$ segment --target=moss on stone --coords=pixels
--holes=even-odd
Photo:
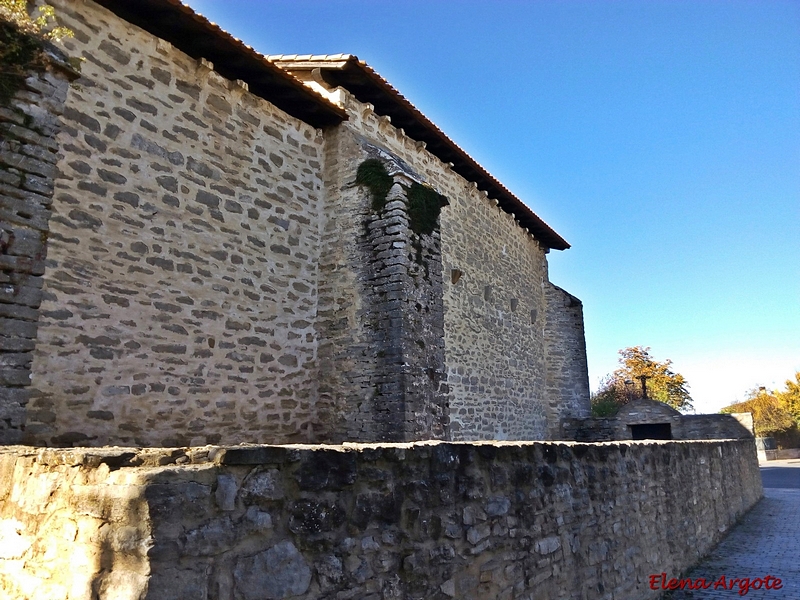
[[[388,194],[394,182],[392,177],[388,173],[383,163],[377,159],[367,159],[358,166],[356,177],[356,184],[366,186],[370,191],[372,198],[372,209],[376,212],[381,212],[386,204]]]
[[[408,201],[408,213],[411,229],[418,235],[429,235],[437,228],[439,215],[442,207],[448,204],[446,198],[427,185],[414,183],[405,190]],[[393,178],[389,175],[383,162],[378,159],[367,159],[358,166],[355,183],[369,188],[372,199],[372,209],[378,213],[382,212],[386,204],[388,194],[394,182]]]
[[[31,34],[23,32],[15,25],[7,21],[0,19],[0,105],[7,106],[12,97],[23,85],[28,73],[32,70],[40,70],[45,66],[42,57],[43,51],[43,44],[42,40]]]
[[[407,196],[409,204],[408,209],[410,225],[411,229],[418,235],[427,235],[433,232],[438,226],[438,220],[440,213],[442,207],[447,205],[446,198],[431,188],[414,182],[408,189]]]

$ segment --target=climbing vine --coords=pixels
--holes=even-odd
[[[442,207],[448,204],[446,198],[428,186],[413,182],[410,187],[406,188],[406,194],[408,201],[408,214],[411,228],[418,236],[431,234],[436,228],[439,216]],[[381,213],[386,204],[388,194],[394,182],[393,178],[389,175],[383,162],[377,159],[367,159],[358,166],[355,183],[367,187],[371,192],[373,212]]]
[[[383,163],[377,159],[367,159],[358,166],[356,177],[356,183],[367,187],[370,191],[372,199],[372,209],[376,212],[381,212],[385,206],[387,200],[387,196],[393,184],[393,179],[388,173]]]
[[[414,182],[407,191],[407,197],[409,201],[409,209],[408,207],[410,225],[411,229],[418,235],[428,235],[436,229],[440,213],[442,207],[447,205],[446,198],[431,188]]]
[[[69,28],[56,25],[55,9],[51,6],[45,4],[37,9],[38,17],[31,16],[27,10],[28,0],[0,0],[0,19],[13,24],[21,31],[49,41],[57,41],[66,37],[73,37],[73,33]]]
[[[0,0],[0,105],[7,105],[11,98],[23,85],[28,73],[32,70],[43,70],[46,65],[43,48],[46,41],[57,41],[65,37],[72,37],[73,32],[65,27],[55,25],[55,13],[53,8],[49,6],[38,7],[39,16],[34,17],[27,14],[27,0]]]

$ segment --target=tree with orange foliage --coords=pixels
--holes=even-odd
[[[783,403],[775,393],[767,391],[763,386],[749,391],[747,395],[748,399],[743,402],[733,404],[722,409],[722,413],[750,412],[753,416],[754,429],[756,436],[764,437],[790,429],[795,423],[793,416],[786,408]]]
[[[776,392],[776,396],[780,401],[786,411],[790,413],[797,427],[800,428],[800,371],[796,372],[794,381],[790,380],[785,381],[786,390]]]
[[[636,346],[620,350],[620,367],[604,379],[599,390],[592,398],[592,412],[594,416],[610,416],[616,413],[619,407],[635,399],[642,397],[641,377],[646,376],[647,397],[662,402],[676,409],[687,411],[692,409],[692,399],[687,389],[688,383],[683,375],[672,370],[672,361],[668,359],[662,362],[655,360],[649,353],[650,347]]]

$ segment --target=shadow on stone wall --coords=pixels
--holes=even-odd
[[[53,600],[67,595],[52,587],[50,596],[37,595],[35,584],[84,585],[86,600],[111,591],[136,598],[200,598],[251,600],[266,598],[503,598],[528,593],[533,599],[561,596],[641,600],[656,597],[646,584],[649,573],[680,573],[707,552],[762,495],[758,466],[750,440],[708,442],[626,442],[610,444],[542,443],[425,443],[381,445],[208,447],[168,450],[107,449],[45,450],[6,448],[1,455],[4,495],[0,504],[0,523],[19,522],[19,536],[32,541],[28,549],[0,562],[0,587],[11,599]],[[63,534],[74,522],[76,534]]]
[[[49,44],[44,44],[26,77],[20,78],[19,87],[7,101],[0,102],[0,443],[18,443],[23,440],[27,416],[32,364],[42,292],[42,276],[44,272],[58,147],[54,138],[62,126],[59,121],[70,82],[78,76],[65,57]],[[6,76],[9,65],[0,65]],[[0,20],[4,30],[12,26]]]

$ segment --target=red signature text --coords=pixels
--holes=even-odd
[[[723,574],[713,581],[703,578],[690,579],[692,578],[681,579],[673,578],[667,579],[666,573],[649,575],[650,590],[671,590],[686,589],[691,590],[708,589],[737,590],[740,596],[745,596],[752,589],[780,590],[783,586],[781,579],[770,575],[754,578],[730,578]]]

